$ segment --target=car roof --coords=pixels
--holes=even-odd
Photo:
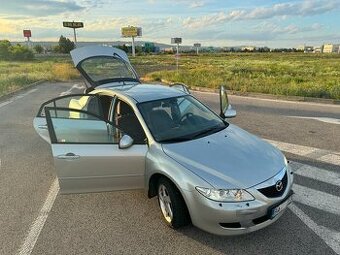
[[[168,98],[182,96],[187,94],[177,89],[162,85],[148,84],[138,84],[136,85],[128,85],[109,87],[105,87],[105,89],[118,92],[134,99],[138,103],[156,100]]]

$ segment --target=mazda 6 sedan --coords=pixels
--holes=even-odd
[[[149,198],[157,196],[162,217],[169,226],[175,229],[191,223],[195,226],[208,232],[220,235],[236,235],[250,232],[266,227],[279,219],[291,201],[293,177],[292,172],[283,154],[270,144],[225,120],[235,116],[236,112],[229,103],[225,88],[220,89],[220,113],[217,114],[191,95],[186,86],[178,84],[171,87],[160,85],[142,84],[124,52],[112,47],[91,46],[75,49],[70,53],[76,67],[84,77],[87,88],[84,94],[74,94],[58,97],[43,103],[34,121],[34,126],[40,136],[50,143],[61,193],[97,192],[136,189],[143,189]]]

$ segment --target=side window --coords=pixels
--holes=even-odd
[[[99,95],[93,94],[71,94],[73,95],[68,95],[55,98],[48,101],[42,104],[38,112],[37,117],[41,117],[45,116],[45,110],[44,112],[45,107],[56,108],[56,107],[61,108],[69,108],[71,109],[87,111],[98,116],[103,116],[103,110],[101,102]]]
[[[37,116],[42,118],[45,114],[44,108],[46,107],[57,108],[55,107],[62,108],[66,108],[78,110],[86,111],[100,117],[105,120],[108,120],[110,108],[113,97],[111,96],[95,94],[75,94],[69,95],[59,97],[48,101],[43,104],[40,109]],[[74,112],[73,115],[75,116],[79,116],[82,114],[78,112]],[[89,119],[94,117],[88,116]]]
[[[45,111],[48,123],[52,143],[65,143],[63,144],[72,143],[101,144],[116,144],[119,142],[121,131],[111,124],[103,120],[97,116],[88,112],[85,112],[81,110],[75,110],[64,108],[52,108],[46,107]]]
[[[114,117],[113,121],[116,126],[125,133],[132,137],[134,139],[134,143],[137,144],[145,144],[145,140],[146,138],[145,133],[139,121],[132,108],[126,103],[125,102],[118,99],[115,104],[114,113]]]

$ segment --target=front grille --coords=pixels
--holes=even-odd
[[[259,189],[257,190],[260,192],[264,195],[269,198],[274,198],[279,197],[283,195],[286,189],[288,180],[287,177],[287,171],[284,176],[281,181],[282,181],[283,186],[282,190],[278,191],[276,188],[276,184],[265,188]]]

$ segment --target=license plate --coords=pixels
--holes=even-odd
[[[289,198],[279,205],[271,209],[271,215],[270,213],[271,217],[269,218],[273,219],[274,218],[282,211],[291,203],[292,199],[292,197],[289,197]]]

